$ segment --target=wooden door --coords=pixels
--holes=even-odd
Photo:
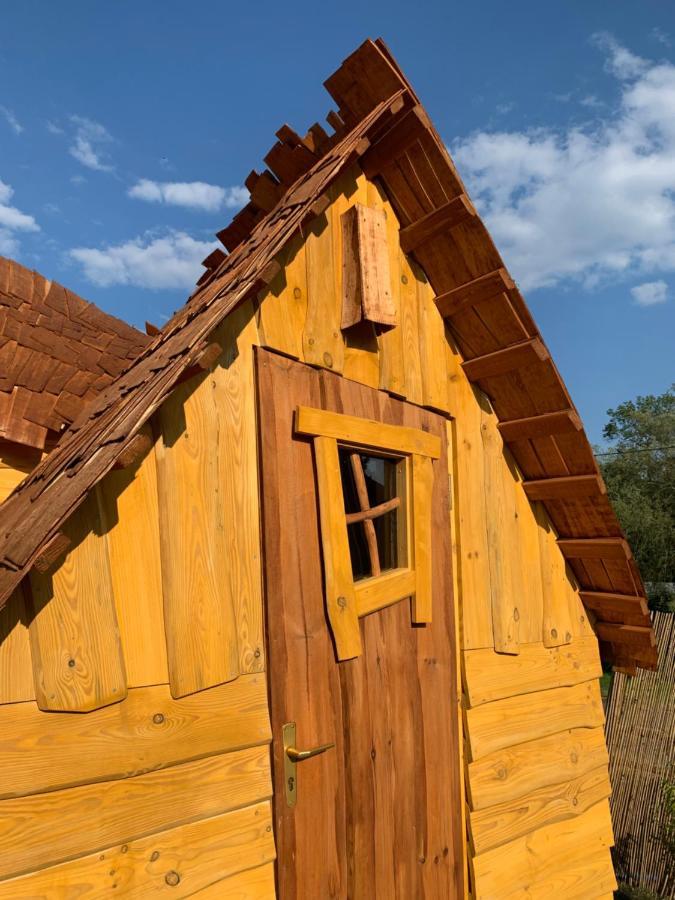
[[[443,418],[364,386],[262,350],[257,355],[260,418],[268,660],[273,740],[278,893],[280,898],[371,900],[463,897],[463,860],[456,641],[452,593],[446,428]],[[441,437],[441,457],[433,462],[432,519],[432,624],[413,626],[409,598],[359,619],[362,653],[355,658],[338,662],[325,607],[321,536],[312,441],[294,434],[294,412],[300,405],[433,432]],[[335,748],[297,765],[297,805],[289,807],[285,798],[283,724],[296,721],[298,746],[307,748],[334,741]]]

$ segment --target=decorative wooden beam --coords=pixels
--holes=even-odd
[[[153,337],[157,336],[160,332],[160,328],[156,326],[148,321],[145,321],[145,330],[147,335]]]
[[[62,555],[68,550],[72,543],[70,538],[64,532],[59,531],[44,545],[33,563],[34,568],[42,574],[46,573],[56,561]]]
[[[517,419],[498,423],[498,429],[505,443],[515,442],[513,441],[539,438],[559,434],[572,433],[581,431],[582,425],[579,415],[571,408],[563,411],[547,413],[535,416]]]
[[[428,118],[421,106],[417,105],[404,116],[377,140],[361,160],[361,167],[364,173],[369,179],[378,175],[386,165],[404,153],[425,133],[429,126]]]
[[[134,436],[128,444],[119,455],[113,468],[116,469],[124,469],[134,465],[142,459],[149,452],[153,445],[153,442],[149,434],[141,432]]]
[[[395,497],[391,499],[368,509],[359,512],[346,514],[347,525],[365,521],[364,520],[377,518],[390,512],[399,507],[401,502],[400,497]]]
[[[476,216],[476,211],[466,194],[462,194],[400,230],[399,234],[401,250],[405,253],[411,253],[423,244],[436,237],[441,233],[451,229],[468,219]]]
[[[600,618],[610,610],[618,615],[649,617],[648,603],[644,597],[605,592],[588,591],[582,590],[578,593],[585,606],[598,614]]]
[[[258,207],[267,213],[273,209],[281,199],[284,192],[282,187],[270,172],[266,170],[259,175],[254,169],[245,180],[245,185],[249,191],[251,196],[251,201]]]
[[[630,548],[626,540],[622,538],[558,538],[557,543],[565,559],[596,559],[627,560],[632,559]]]
[[[462,367],[469,381],[473,382],[488,377],[498,376],[537,362],[542,362],[549,359],[549,353],[542,341],[538,338],[534,338],[463,362]]]
[[[341,328],[345,329],[363,320],[389,327],[398,325],[398,312],[392,296],[388,249],[386,235],[386,217],[383,210],[366,207],[361,204],[354,204],[341,217],[342,263],[342,307]]]
[[[438,296],[434,299],[437,307],[443,318],[453,315],[465,308],[508,292],[514,289],[515,285],[505,268],[499,268]]]
[[[542,500],[563,500],[605,495],[606,489],[601,475],[577,475],[546,478],[526,481],[522,484],[528,498],[533,501]]]
[[[218,343],[214,341],[209,343],[196,358],[193,364],[187,367],[176,380],[175,387],[197,375],[202,374],[213,366],[223,352],[222,346]]]
[[[602,622],[596,622],[595,627],[596,633],[599,639],[615,644],[623,644],[631,646],[636,645],[646,645],[652,648],[656,646],[656,639],[652,627],[617,624],[613,624]]]

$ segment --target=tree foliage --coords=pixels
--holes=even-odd
[[[603,474],[618,517],[630,543],[644,579],[650,586],[650,604],[657,608],[672,608],[672,586],[675,581],[675,384],[661,395],[638,396],[635,401],[627,401],[608,411],[609,418],[603,432],[609,450],[599,456]]]

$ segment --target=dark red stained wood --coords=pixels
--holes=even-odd
[[[319,372],[266,351],[257,352],[258,364],[269,674],[274,758],[275,806],[279,896],[354,900],[462,897],[463,891],[458,720],[452,699],[457,695],[455,645],[448,519],[448,485],[444,419],[328,372]],[[324,608],[320,542],[311,441],[293,437],[293,412],[300,403],[397,424],[426,428],[442,437],[442,458],[434,462],[433,531],[436,542],[433,549],[434,596],[432,625],[413,627],[409,601],[402,601],[360,620],[363,656],[337,663]],[[298,766],[298,805],[289,810],[283,795],[281,725],[296,720],[301,746],[335,740],[336,749]]]
[[[524,491],[530,500],[546,500],[572,498],[602,495],[607,492],[602,478],[598,475],[582,475],[580,476],[565,476],[526,481],[523,484]]]
[[[525,366],[548,359],[548,352],[544,345],[537,337],[488,354],[468,360],[462,363],[462,367],[469,380],[473,382],[485,378],[500,376]]]
[[[582,428],[581,420],[576,412],[570,408],[559,412],[555,412],[508,421],[503,421],[498,424],[498,428],[502,437],[505,442],[542,437],[567,433],[578,433]]]
[[[373,178],[379,174],[384,165],[401,155],[413,144],[417,141],[428,125],[428,120],[426,114],[420,106],[416,106],[375,142],[361,160],[361,168],[368,178]]]
[[[411,224],[401,229],[400,234],[400,245],[404,253],[411,253],[424,244],[432,240],[440,233],[456,227],[468,218],[475,217],[476,213],[474,208],[464,193],[430,212]]]

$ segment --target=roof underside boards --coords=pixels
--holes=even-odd
[[[83,408],[124,370],[150,341],[145,335],[59,285],[10,260],[0,257],[0,438],[39,449],[55,441],[65,426],[70,425]]]
[[[76,421],[63,441],[4,505],[0,549],[0,596],[3,602],[62,523],[94,485],[113,465],[118,455],[205,348],[210,333],[243,298],[260,289],[276,272],[274,256],[306,223],[325,208],[324,190],[356,159],[368,176],[379,178],[402,223],[401,239],[423,268],[439,299],[439,306],[464,358],[466,375],[488,395],[501,422],[513,423],[502,433],[526,480],[557,478],[555,496],[542,500],[560,536],[561,548],[585,594],[602,594],[592,608],[602,621],[603,602],[612,623],[617,623],[610,595],[644,596],[641,578],[599,478],[597,490],[580,492],[573,477],[566,492],[565,477],[600,474],[571,400],[520,293],[508,273],[488,233],[469,200],[446,149],[382,41],[366,41],[325,83],[339,109],[327,117],[336,133],[330,136],[317,124],[302,139],[286,125],[277,132],[278,141],[265,159],[272,172],[252,173],[246,181],[253,199],[219,235],[231,254],[216,252],[205,261],[206,269],[193,295],[125,374],[104,391]],[[627,666],[629,659],[646,668],[657,664],[647,616],[643,627],[604,646],[606,656]]]

